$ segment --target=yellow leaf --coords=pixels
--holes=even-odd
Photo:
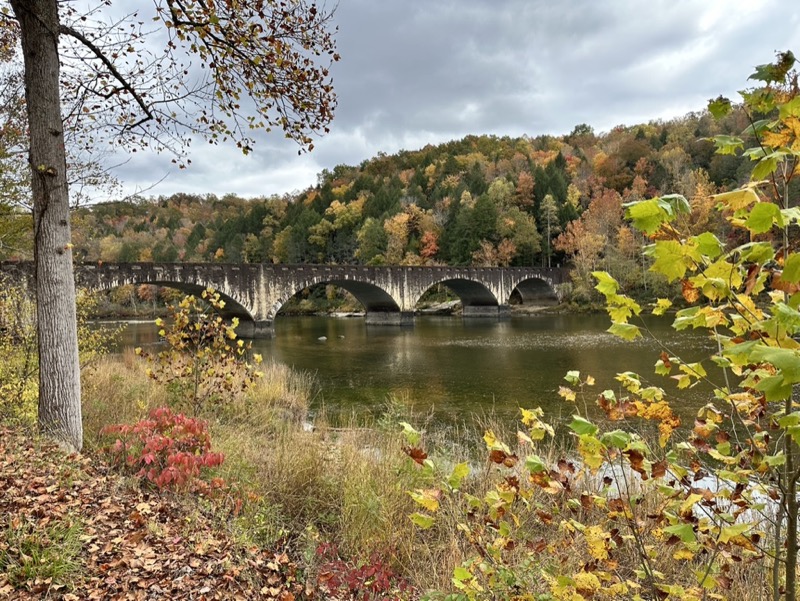
[[[602,530],[599,526],[589,526],[584,530],[584,534],[590,554],[594,559],[603,560],[609,557],[607,540],[611,536]]]
[[[492,430],[488,430],[484,435],[484,440],[487,446],[487,450],[499,450],[504,452],[507,454],[511,454],[510,449],[502,441],[498,440]]]
[[[410,491],[409,494],[413,500],[431,512],[436,512],[439,507],[438,497],[441,492],[436,489],[429,489],[425,490]]]
[[[563,398],[568,401],[573,402],[576,400],[576,395],[574,391],[568,387],[560,386],[558,392],[559,396]]]
[[[731,210],[736,211],[744,209],[755,203],[761,201],[753,187],[749,186],[748,187],[739,189],[724,193],[715,195],[714,198],[718,201],[728,206]]]
[[[672,302],[667,299],[659,298],[653,311],[653,315],[664,315],[668,309],[672,306]]]
[[[521,408],[520,409],[522,416],[521,422],[525,425],[530,426],[534,423],[539,421],[538,418],[543,416],[543,410],[539,408],[532,410]]]
[[[600,590],[602,586],[600,581],[594,573],[588,572],[579,572],[574,577],[575,587],[578,593],[585,598],[590,597]]]
[[[680,506],[680,513],[684,515],[690,512],[694,506],[696,504],[703,499],[702,495],[694,493],[691,493],[687,498]]]

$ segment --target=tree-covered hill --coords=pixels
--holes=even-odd
[[[719,122],[706,112],[692,113],[677,119],[617,128],[599,135],[583,123],[566,136],[519,137],[473,136],[417,150],[379,155],[356,166],[340,165],[319,174],[317,185],[297,194],[246,199],[234,196],[176,194],[172,196],[95,204],[77,209],[73,215],[73,252],[79,261],[196,261],[370,264],[543,265],[574,264],[578,278],[599,266],[633,278],[642,242],[622,221],[622,203],[674,191],[689,197],[695,210],[693,220],[708,220],[711,194],[746,182],[752,169],[749,158],[716,154],[709,135],[742,133],[748,126],[744,112],[735,111]]]

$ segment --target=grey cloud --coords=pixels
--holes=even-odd
[[[339,102],[329,136],[320,139],[311,155],[297,156],[297,147],[284,141],[279,133],[260,136],[254,154],[242,158],[236,149],[198,145],[192,150],[193,166],[187,172],[174,174],[155,193],[183,190],[220,193],[259,194],[280,193],[315,184],[316,173],[339,164],[357,164],[381,151],[389,153],[472,134],[528,135],[568,133],[575,124],[585,122],[601,132],[617,125],[678,116],[704,107],[706,100],[719,94],[733,95],[743,86],[754,65],[772,60],[775,51],[790,48],[800,52],[800,10],[784,0],[657,0],[645,3],[637,0],[551,2],[547,0],[438,0],[340,0],[335,17],[341,61],[332,69]],[[131,181],[142,181],[169,160],[137,161],[124,170]]]

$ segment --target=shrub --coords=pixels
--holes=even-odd
[[[184,490],[207,493],[222,487],[224,482],[218,478],[208,478],[211,469],[222,464],[224,459],[223,454],[211,452],[211,439],[205,421],[173,413],[170,408],[154,408],[147,418],[132,425],[126,424],[111,425],[103,429],[104,434],[117,435],[115,442],[105,448],[115,465],[154,485],[159,489]]]
[[[716,353],[704,360],[687,362],[663,345],[653,371],[676,382],[679,390],[703,383],[710,386],[709,403],[698,409],[690,432],[683,430],[666,391],[633,372],[618,372],[616,385],[594,397],[611,426],[596,424],[577,410],[569,426],[577,451],[553,464],[536,453],[539,442],[555,432],[540,420],[541,410],[524,412],[516,450],[489,431],[485,435],[489,463],[494,466],[495,486],[481,498],[460,490],[471,467],[458,464],[449,476],[419,449],[420,433],[404,424],[408,455],[424,470],[439,476],[439,485],[410,491],[421,510],[409,517],[422,529],[435,529],[446,509],[454,506],[463,518],[459,528],[473,552],[454,572],[453,583],[461,599],[532,599],[531,590],[569,601],[584,599],[725,599],[731,593],[748,598],[797,599],[798,595],[798,554],[800,535],[800,341],[800,257],[796,227],[800,224],[795,188],[800,164],[800,95],[795,55],[786,51],[775,64],[759,66],[750,79],[761,83],[741,95],[751,124],[740,136],[715,136],[718,153],[731,155],[741,151],[754,162],[751,184],[714,196],[728,231],[695,233],[689,226],[692,205],[685,197],[676,194],[626,203],[626,218],[653,243],[644,250],[653,261],[650,270],[680,285],[686,307],[675,312],[673,329],[705,329],[716,343]],[[608,331],[628,341],[650,333],[640,314],[664,315],[673,303],[661,297],[649,308],[622,293],[622,286],[607,272],[595,271],[596,290],[604,296],[612,324]],[[574,404],[596,382],[571,371],[558,395]],[[715,117],[727,115],[732,103],[720,96],[708,108]],[[707,371],[715,367],[722,369],[717,385]],[[644,434],[657,426],[657,439]],[[755,139],[755,146],[745,150],[746,141]]]
[[[253,364],[248,363],[250,345],[237,338],[235,331],[239,321],[236,317],[228,325],[219,313],[226,305],[219,294],[210,288],[203,292],[200,299],[193,296],[186,297],[177,304],[169,306],[169,325],[159,318],[155,323],[161,327],[159,333],[168,347],[154,356],[137,348],[135,352],[147,360],[151,366],[147,373],[154,380],[167,386],[176,405],[185,407],[195,415],[206,409],[223,407],[252,387],[261,374],[254,364],[261,364],[261,355],[253,354]]]
[[[324,543],[317,546],[316,553],[321,563],[317,578],[317,584],[333,598],[340,599],[351,599],[355,601],[399,601],[410,597],[412,590],[409,584],[382,558],[374,553],[367,561],[357,564],[341,559],[337,546],[329,543]]]

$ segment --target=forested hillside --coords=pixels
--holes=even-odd
[[[691,219],[700,230],[709,226],[711,194],[746,182],[752,167],[748,157],[714,154],[714,144],[705,138],[719,134],[741,134],[749,125],[744,113],[736,110],[719,122],[706,112],[689,114],[679,119],[618,128],[600,135],[582,123],[566,136],[521,137],[469,136],[460,140],[391,155],[382,154],[357,166],[340,165],[319,174],[317,185],[298,194],[245,199],[234,196],[176,194],[172,196],[88,205],[73,212],[74,257],[87,261],[193,261],[381,264],[574,265],[578,293],[589,271],[601,267],[616,274],[627,285],[647,284],[639,264],[643,240],[623,223],[623,203],[670,192],[686,195],[695,210]]]

